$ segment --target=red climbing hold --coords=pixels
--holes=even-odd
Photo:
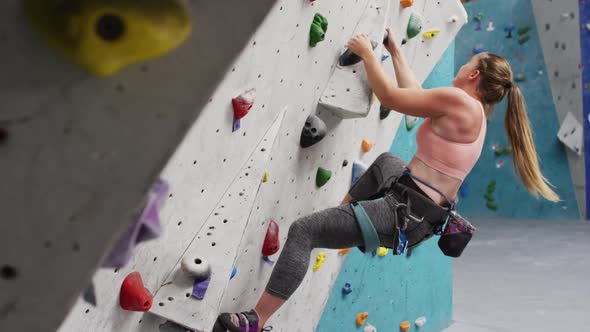
[[[252,107],[254,103],[256,93],[255,89],[251,89],[232,99],[232,103],[235,117],[235,119],[240,119],[247,115],[249,111]]]
[[[120,305],[124,310],[135,311],[148,311],[151,307],[153,299],[151,294],[147,288],[145,288],[139,272],[131,272],[124,280],[121,286],[120,293]]]
[[[262,250],[262,254],[265,256],[270,256],[276,253],[280,248],[279,231],[279,227],[277,223],[273,220],[271,220],[269,225],[267,231]]]

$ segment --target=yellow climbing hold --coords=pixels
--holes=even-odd
[[[364,139],[363,138],[362,145],[362,149],[364,153],[368,152],[372,149],[373,145],[373,144],[368,141]]]
[[[268,171],[265,171],[265,172],[263,176],[262,182],[265,183],[268,181],[269,175]]]
[[[362,313],[358,313],[356,317],[356,325],[359,327],[363,325],[367,319],[368,317],[368,312],[360,312]]]
[[[319,252],[316,258],[316,261],[313,267],[313,270],[314,272],[318,270],[323,264],[325,260],[326,256],[323,252]]]
[[[404,321],[400,323],[400,330],[406,332],[404,331],[408,331],[410,329],[411,325],[409,321]]]
[[[343,248],[345,249],[340,249],[338,252],[338,254],[342,255],[346,255],[351,249],[352,248]]]
[[[45,0],[24,0],[24,10],[34,28],[45,38],[48,43],[71,61],[78,64],[91,73],[100,76],[110,76],[128,64],[142,61],[165,54],[180,45],[190,35],[191,25],[190,17],[179,0],[144,1],[138,0],[88,0],[82,1],[74,0],[49,1]]]
[[[379,247],[378,251],[378,255],[381,257],[386,256],[388,253],[389,249],[385,247]]]
[[[430,40],[437,36],[440,32],[441,31],[437,29],[434,29],[427,31],[423,33],[423,37],[426,39]]]

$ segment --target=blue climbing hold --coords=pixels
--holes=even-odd
[[[230,277],[230,280],[233,279],[234,276],[236,275],[237,271],[236,267],[233,267],[232,270]]]
[[[484,52],[484,48],[483,44],[479,43],[478,45],[477,43],[473,49],[473,53],[474,55],[477,54]]]
[[[359,161],[355,161],[353,162],[352,171],[352,177],[351,186],[353,186],[356,182],[368,168],[366,165]]]
[[[469,197],[470,189],[467,183],[465,182],[463,182],[460,187],[459,189],[459,193],[461,197],[462,198],[466,198],[468,195]]]

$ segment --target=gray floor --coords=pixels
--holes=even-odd
[[[575,332],[590,331],[590,239],[590,224],[580,221],[474,220],[478,231],[461,258],[454,260],[454,323],[443,332],[461,332],[520,331],[551,332],[562,331]]]

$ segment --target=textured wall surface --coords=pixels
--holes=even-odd
[[[265,0],[250,4],[240,1],[213,2],[190,1],[187,8],[193,23],[193,32],[183,45],[166,56],[129,67],[109,78],[92,77],[78,67],[65,61],[32,30],[22,10],[23,1],[1,1],[0,40],[2,51],[0,58],[0,127],[9,135],[0,147],[0,209],[3,215],[0,225],[0,266],[3,271],[0,278],[0,330],[53,331],[58,327],[112,244],[129,223],[149,188],[195,120],[225,73],[276,1]],[[116,292],[122,279],[111,271],[116,281],[108,286],[109,292]],[[195,148],[183,165],[191,165],[200,151]],[[228,115],[222,119],[225,128],[232,125]],[[117,308],[110,305],[103,310],[117,314]],[[152,262],[157,253],[143,257]],[[178,249],[172,260],[176,260],[183,249]],[[96,325],[109,323],[102,319]],[[80,313],[85,316],[86,307]]]
[[[565,148],[556,136],[560,125],[551,93],[551,87],[548,76],[553,74],[545,64],[538,32],[530,0],[501,0],[497,1],[476,1],[466,5],[471,19],[457,37],[455,62],[457,69],[471,58],[475,47],[480,47],[485,51],[496,53],[505,57],[509,60],[515,74],[526,74],[526,81],[517,83],[523,92],[543,173],[554,185],[563,202],[556,204],[536,199],[525,190],[519,179],[515,177],[511,157],[496,157],[493,150],[494,145],[507,146],[508,142],[503,123],[506,106],[506,100],[498,105],[490,122],[482,156],[466,180],[471,194],[460,202],[460,207],[466,216],[544,219],[578,219],[580,215]],[[498,208],[494,211],[487,208],[484,195],[491,180],[495,180],[497,184],[493,197]],[[517,30],[523,26],[528,26],[532,29],[527,33],[530,38],[523,46],[519,44]],[[504,27],[513,23],[516,28],[511,39],[505,37]],[[483,13],[482,30],[476,30],[477,24],[472,18],[479,13]],[[487,30],[489,19],[493,20],[494,31]],[[568,100],[575,100],[572,95]]]
[[[541,44],[545,61],[547,75],[550,80],[553,98],[559,121],[562,122],[569,111],[580,124],[586,122],[583,116],[582,94],[583,88],[581,77],[581,63],[580,34],[589,32],[585,27],[580,25],[581,20],[578,8],[578,0],[543,1],[533,0],[531,2],[535,17],[538,34]],[[586,215],[585,154],[578,155],[567,147],[565,151],[569,164],[579,209],[581,215]]]
[[[4,150],[12,173],[21,165],[33,163],[36,171],[31,178],[26,168],[7,180],[9,190],[1,195],[20,194],[13,203],[7,216],[20,228],[2,232],[2,265],[30,256],[18,285],[1,280],[2,306],[11,318],[1,329],[15,327],[25,330],[55,329],[79,290],[86,286],[91,273],[127,221],[157,173],[171,185],[168,199],[160,214],[164,233],[160,238],[139,244],[130,262],[121,269],[99,269],[93,276],[98,306],[94,308],[79,298],[60,331],[146,331],[163,322],[149,314],[122,311],[119,305],[119,288],[124,277],[131,271],[139,271],[147,288],[155,295],[151,313],[202,331],[209,331],[218,311],[243,310],[254,305],[270,275],[271,267],[261,259],[260,250],[270,218],[280,224],[282,242],[291,223],[303,215],[338,204],[350,186],[351,164],[354,159],[371,160],[390,147],[402,116],[394,111],[386,120],[379,120],[379,105],[366,96],[365,102],[372,110],[366,118],[346,120],[317,109],[318,100],[360,18],[368,11],[377,11],[382,21],[375,21],[375,26],[391,25],[401,41],[411,11],[424,15],[424,29],[441,29],[440,35],[429,41],[418,35],[403,47],[420,81],[424,81],[467,18],[459,1],[416,0],[412,8],[401,10],[399,1],[374,0],[345,3],[278,1],[266,17],[270,2],[244,8],[236,3],[218,5],[197,1],[188,3],[195,24],[193,36],[177,52],[143,66],[132,67],[109,79],[91,79],[53,54],[40,42],[31,50],[45,56],[50,64],[33,61],[33,55],[19,58],[16,51],[5,64],[15,61],[4,84],[15,84],[6,96],[10,101],[4,112],[44,110],[48,114],[31,116],[31,122],[10,122],[12,137]],[[310,272],[292,299],[268,322],[279,331],[311,331],[317,324],[342,261],[335,251],[328,251],[325,264],[318,272]],[[201,301],[185,296],[192,289],[177,264],[182,258],[197,256],[210,262],[214,270],[206,298]],[[328,124],[328,135],[319,144],[304,150],[299,147],[299,137],[306,118],[315,113]],[[241,122],[241,129],[233,133],[231,99],[251,87],[258,91],[254,107]],[[320,12],[330,22],[325,39],[314,48],[309,48],[309,30],[314,14]],[[333,172],[331,181],[317,189],[314,179],[319,165]],[[29,32],[21,39],[8,39],[18,52],[32,49],[19,41],[36,38]],[[16,20],[3,22],[3,32],[18,27],[28,32],[25,23]],[[376,143],[370,152],[364,153],[359,149],[363,138]],[[2,4],[7,12],[17,11],[17,1]],[[361,78],[365,71],[360,63],[350,80]],[[30,94],[31,83],[38,83],[39,96]],[[388,75],[394,75],[390,60],[383,64]],[[229,282],[231,266],[237,266],[237,275]],[[175,148],[174,154],[162,172],[161,166]],[[265,170],[271,175],[268,182],[260,183]],[[43,71],[23,70],[32,63]],[[34,193],[32,200],[22,188]],[[27,300],[39,307],[26,307]],[[44,271],[43,279],[33,271]]]
[[[590,4],[585,0],[580,0],[579,4],[580,20],[580,33],[581,53],[583,73],[583,116],[581,120],[583,124],[585,134],[584,141],[584,155],[587,159],[590,154],[590,128]],[[590,181],[590,167],[586,167],[585,176],[586,182]],[[589,206],[588,202],[590,195],[586,195],[586,217],[587,219]],[[586,190],[588,187],[587,182],[586,184]]]
[[[408,320],[413,323],[420,316],[426,317],[427,323],[419,331],[439,331],[450,324],[452,312],[452,272],[451,259],[443,255],[437,245],[438,237],[434,237],[415,250],[410,257],[389,255],[382,257],[364,254],[355,249],[349,253],[338,276],[321,320],[316,331],[321,332],[354,330],[354,319],[357,313],[366,311],[370,314],[366,322],[376,327],[378,331],[394,331],[401,321]],[[454,43],[447,50],[423,86],[429,88],[451,85],[454,71]],[[408,163],[416,151],[415,135],[417,127],[408,132],[405,127],[403,118],[389,151],[398,155]],[[342,288],[347,281],[353,285],[353,293],[342,296]],[[413,325],[410,331],[418,331]]]

